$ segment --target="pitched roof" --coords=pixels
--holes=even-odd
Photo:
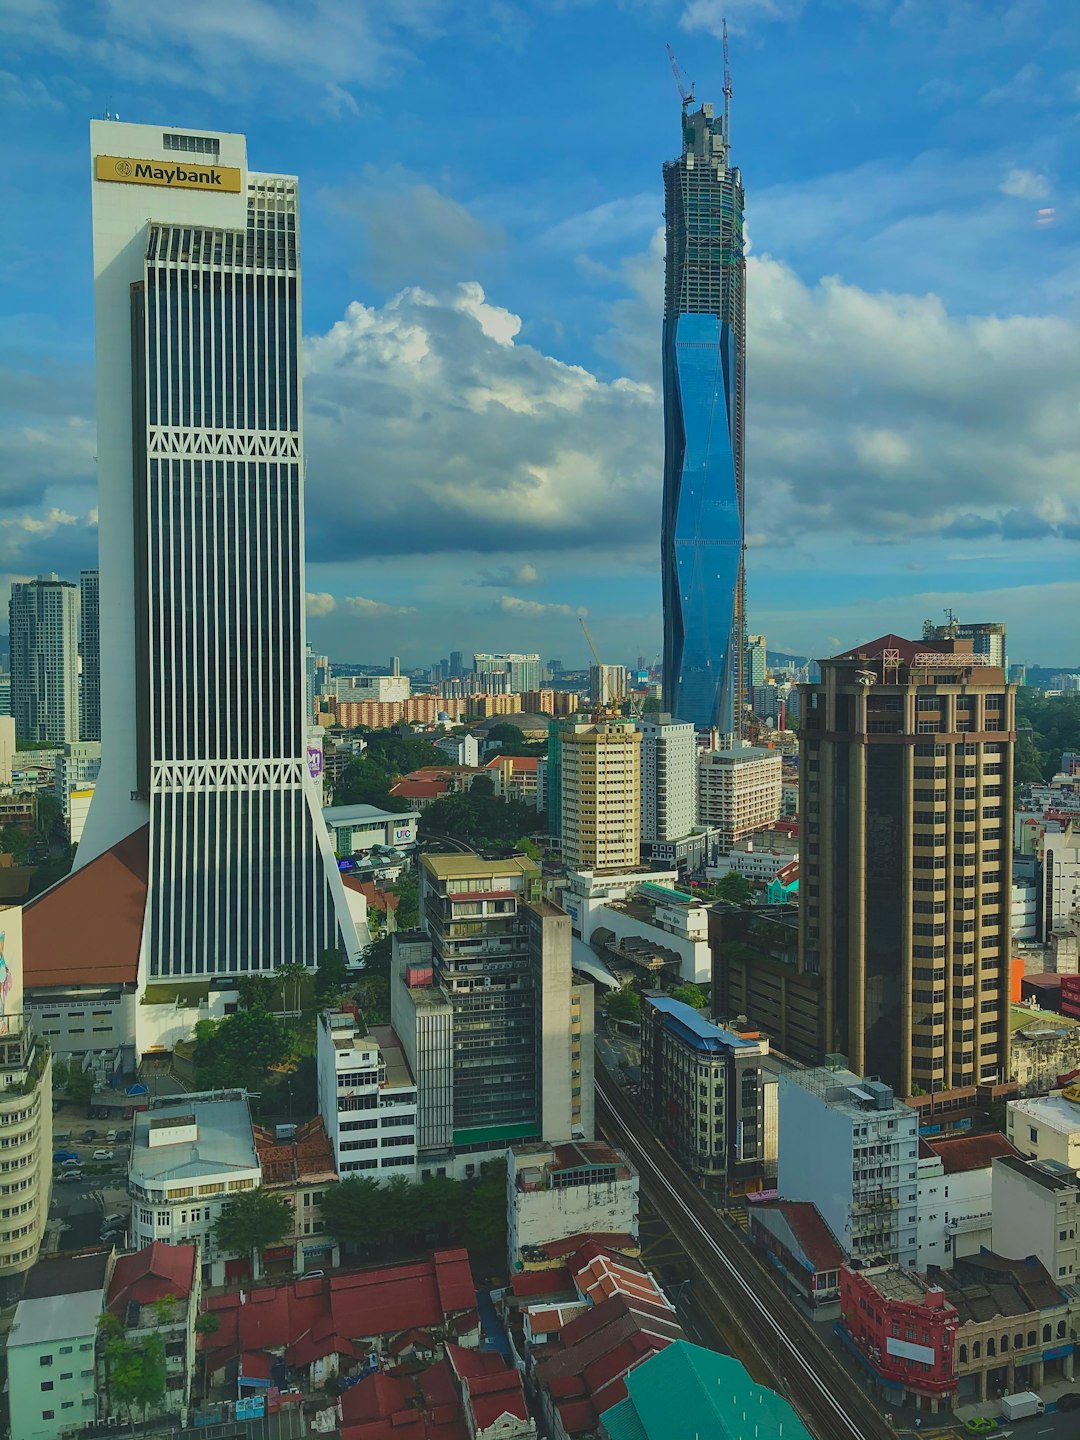
[[[1002,1134],[994,1132],[985,1134],[961,1136],[938,1139],[929,1137],[926,1142],[930,1149],[940,1158],[946,1175],[990,1168],[993,1159],[1008,1156],[1017,1156],[1021,1154]]]
[[[161,1242],[154,1243],[132,1254],[122,1256],[117,1259],[107,1297],[107,1308],[120,1318],[129,1304],[147,1305],[169,1296],[185,1299],[190,1295],[195,1276],[196,1250],[195,1245],[173,1245]]]
[[[447,1359],[458,1378],[469,1403],[477,1430],[486,1430],[505,1414],[526,1421],[530,1418],[524,1395],[521,1376],[517,1370],[509,1366],[497,1352],[480,1352],[449,1343],[445,1346]]]
[[[449,789],[449,782],[441,780],[413,779],[407,777],[398,781],[391,787],[390,794],[395,797],[410,798],[437,798],[448,793]]]
[[[538,1296],[572,1295],[575,1287],[569,1270],[564,1266],[555,1268],[517,1273],[511,1276],[510,1287],[515,1298],[532,1298]]]
[[[86,984],[136,983],[147,891],[149,832],[147,824],[123,839],[82,868],[77,869],[28,904],[23,911],[24,987],[29,988]]]
[[[781,1214],[809,1261],[819,1270],[837,1270],[845,1264],[846,1258],[814,1203],[782,1200],[764,1202],[753,1207],[751,1215],[771,1210]]]
[[[932,641],[912,641],[891,633],[870,641],[861,643],[849,650],[831,657],[835,660],[879,659],[887,648],[899,651],[900,659],[909,664],[916,654],[930,652],[940,647]]]

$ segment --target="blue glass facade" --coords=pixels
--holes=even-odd
[[[740,732],[747,685],[744,654],[743,483],[745,261],[743,254],[743,193],[739,171],[729,165],[728,140],[722,120],[706,104],[697,112],[683,115],[683,156],[665,165],[666,266],[663,359],[665,454],[661,547],[664,614],[664,708],[680,721],[733,733]]]

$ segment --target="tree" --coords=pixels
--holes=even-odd
[[[348,967],[339,949],[334,947],[321,950],[318,959],[318,968],[315,976],[314,985],[315,997],[321,1001],[344,990],[348,977]]]
[[[466,1182],[463,1191],[462,1216],[464,1244],[481,1252],[505,1254],[507,1226],[505,1162],[491,1162],[476,1181]]]
[[[515,843],[515,848],[530,858],[539,861],[541,854],[539,847],[536,843],[527,837],[521,837]]]
[[[197,1025],[194,1058],[197,1084],[202,1088],[256,1088],[270,1068],[286,1058],[290,1049],[290,1039],[280,1019],[272,1013],[255,1009],[238,1011],[219,1022],[210,1034],[199,1034],[203,1022]]]
[[[291,1207],[279,1196],[261,1187],[237,1195],[226,1204],[213,1226],[214,1239],[221,1250],[236,1255],[251,1254],[255,1278],[259,1276],[261,1258],[266,1249],[280,1244],[292,1229],[293,1215]]]
[[[25,863],[28,857],[31,846],[29,838],[25,834],[17,825],[12,824],[3,827],[0,831],[0,848],[5,853],[11,854],[16,864],[21,865]]]
[[[390,888],[390,892],[395,894],[400,898],[396,914],[396,928],[400,930],[415,929],[419,924],[419,882],[417,873],[411,869],[404,872],[397,882]]]
[[[209,1341],[220,1329],[220,1317],[216,1312],[208,1311],[200,1314],[196,1317],[193,1327],[197,1335],[203,1336],[203,1344],[201,1348],[202,1362],[202,1396],[206,1395],[209,1348]]]
[[[365,1250],[378,1244],[384,1215],[383,1193],[377,1181],[365,1176],[353,1176],[328,1189],[320,1203],[321,1216],[326,1230],[341,1244]]]
[[[98,1329],[103,1338],[102,1349],[104,1364],[107,1406],[110,1411],[123,1407],[127,1410],[129,1421],[133,1424],[136,1405],[142,1410],[143,1418],[163,1407],[166,1391],[165,1341],[162,1335],[155,1332],[136,1342],[128,1339],[118,1318],[106,1310],[99,1318]]]
[[[705,993],[697,984],[687,982],[675,987],[671,993],[673,999],[680,1001],[698,1010],[706,1008],[707,1002]]]
[[[239,1002],[243,1008],[252,1009],[270,1010],[273,1006],[276,995],[274,980],[267,974],[252,974],[240,977],[237,983]]]
[[[640,996],[631,986],[624,986],[609,995],[605,1007],[607,1015],[610,1019],[633,1022],[640,1022]]]
[[[80,1105],[89,1105],[94,1094],[95,1084],[92,1071],[84,1070],[70,1065],[65,1086],[65,1095],[74,1103]]]
[[[494,744],[501,747],[508,746],[523,746],[526,742],[524,732],[517,726],[504,722],[492,727],[487,732],[487,739]]]
[[[284,1010],[287,998],[291,997],[293,1003],[291,1007],[293,1013],[298,1014],[301,1009],[301,987],[307,975],[306,967],[297,963],[291,962],[279,967],[274,974],[274,979],[278,986],[282,997],[282,1009]]]
[[[727,874],[712,888],[712,892],[716,899],[735,905],[745,906],[751,902],[754,894],[753,886],[744,876],[732,871]]]

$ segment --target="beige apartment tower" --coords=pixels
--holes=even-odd
[[[821,663],[821,683],[801,686],[800,812],[802,835],[800,946],[805,968],[822,976],[822,1049],[843,1054],[856,1074],[879,1076],[904,1095],[937,1092],[1007,1078],[1009,1063],[1009,985],[1014,689],[990,657],[974,653],[970,639],[938,638],[916,642],[888,635]]]
[[[633,722],[607,721],[569,726],[561,730],[561,837],[564,864],[580,870],[617,870],[635,867],[640,863],[641,820],[641,732]]]

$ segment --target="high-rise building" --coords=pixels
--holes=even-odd
[[[731,749],[702,751],[698,763],[698,814],[700,822],[716,828],[719,832],[719,851],[726,854],[740,840],[779,819],[782,796],[782,757],[778,751],[744,745]]]
[[[1007,626],[1000,622],[961,622],[952,617],[950,611],[950,618],[944,625],[934,626],[929,620],[923,625],[923,639],[952,639],[971,640],[973,653],[987,658],[989,663],[995,667],[1007,670]]]
[[[618,707],[625,701],[628,693],[628,673],[625,666],[610,664],[592,664],[589,671],[590,699],[594,705]]]
[[[139,981],[271,970],[289,961],[314,966],[322,949],[342,945],[355,959],[358,944],[312,777],[305,698],[302,393],[298,187],[295,177],[249,171],[244,136],[94,120],[91,141],[97,365],[103,766],[76,864],[84,867],[132,837],[148,852],[139,955]],[[64,885],[49,894],[64,905]]]
[[[800,888],[800,947],[807,970],[822,975],[823,1050],[845,1055],[858,1073],[879,1075],[906,1096],[1008,1078],[1012,796],[1013,787],[1014,693],[1002,670],[959,638],[912,641],[888,634],[821,663],[822,681],[802,688],[799,809],[802,833]]]
[[[730,165],[730,109],[726,97],[723,117],[716,117],[709,103],[691,114],[683,104],[681,156],[664,164],[666,257],[663,363],[665,450],[661,550],[664,617],[664,710],[700,729],[717,728],[726,733],[741,732],[744,677],[743,471],[745,363],[745,265],[743,239],[743,191],[740,171]]]
[[[633,722],[603,721],[597,724],[563,724],[559,730],[560,775],[559,802],[563,862],[571,868],[586,870],[624,870],[640,863],[641,785],[641,733]]]
[[[697,751],[695,729],[689,722],[676,722],[667,714],[643,717],[639,724],[642,735],[641,758],[641,842],[671,841],[689,835],[696,823]]]
[[[18,741],[61,745],[79,740],[78,590],[71,582],[61,581],[55,574],[12,584],[9,605],[9,628],[12,686],[12,710]]]
[[[82,570],[80,576],[79,651],[81,662],[80,719],[80,739],[87,741],[101,740],[100,704],[100,634],[99,611],[99,576],[97,570]]]
[[[767,652],[766,635],[747,635],[746,651],[745,684],[748,695],[752,693],[754,687],[765,684],[767,664]]]
[[[411,1180],[416,1178],[417,1085],[392,1029],[386,1025],[366,1028],[351,1010],[330,1009],[319,1013],[317,1033],[317,1078],[319,1109],[334,1153],[335,1167],[342,1179],[360,1173],[382,1182],[401,1174]]]
[[[0,671],[0,716],[12,716],[12,679],[10,671]]]
[[[449,678],[460,678],[464,675],[462,651],[454,650],[450,652],[448,663]]]
[[[506,675],[506,694],[539,689],[543,676],[539,654],[511,653],[494,654],[478,653],[473,656],[474,671],[477,676]]]
[[[390,1019],[417,1084],[417,1162],[421,1176],[441,1170],[464,1178],[488,1152],[502,1151],[510,1141],[543,1139],[555,1143],[575,1137],[591,1138],[593,1129],[592,988],[572,975],[570,916],[541,896],[539,868],[524,856],[492,861],[473,856],[426,855],[420,867],[420,913],[425,939],[415,933],[395,935]]]

